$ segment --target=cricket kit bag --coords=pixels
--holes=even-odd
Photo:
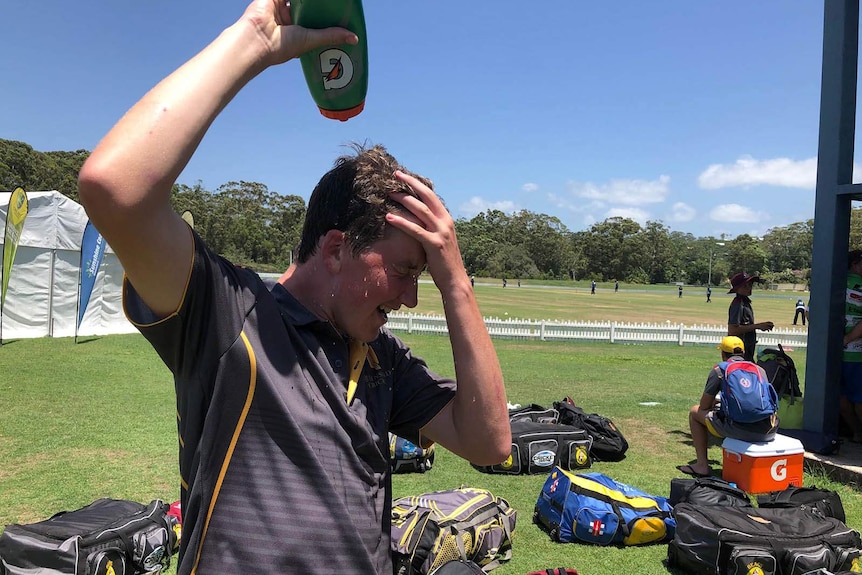
[[[835,518],[828,518],[808,507],[784,508],[751,508],[712,506],[696,506],[686,502],[674,507],[674,516],[677,522],[676,534],[668,547],[668,566],[677,567],[689,573],[714,575],[758,573],[764,575],[801,575],[820,568],[833,572],[860,568],[860,534]]]
[[[765,348],[757,354],[757,364],[764,369],[768,380],[775,389],[779,396],[788,395],[799,398],[803,396],[795,364],[792,359],[783,349],[782,345],[778,344],[777,348]]]
[[[682,503],[690,503],[696,505],[720,505],[740,507],[753,507],[751,500],[745,491],[728,482],[716,477],[703,477],[699,478],[675,478],[671,480],[669,502],[672,507]]]
[[[516,475],[548,473],[550,469],[557,465],[565,469],[585,469],[591,466],[590,452],[592,441],[586,431],[565,425],[535,422],[527,419],[511,421],[512,446],[510,456],[502,463],[491,466],[472,466],[478,470],[487,473]]]
[[[180,527],[176,517],[168,515],[169,505],[157,499],[147,505],[125,500],[100,499],[76,511],[61,512],[44,521],[23,525],[18,524],[8,525],[0,537],[0,573],[7,575],[129,575],[149,573],[160,573],[169,566],[171,556],[179,549]]]
[[[665,541],[673,537],[675,526],[671,506],[664,497],[650,495],[629,485],[618,482],[600,473],[573,474],[557,467],[548,477],[541,491],[534,510],[534,522],[548,532],[552,540],[558,542],[576,542],[603,545],[637,545]]]
[[[532,404],[526,406],[515,408],[509,410],[509,416],[510,422],[521,420],[526,420],[543,423],[557,423],[559,415],[556,409],[550,408],[546,408],[537,404]]]
[[[393,572],[397,575],[430,574],[448,562],[457,560],[475,562],[486,572],[511,559],[512,539],[516,523],[516,512],[505,499],[497,497],[485,489],[462,487],[456,489],[400,498],[392,503],[391,546],[393,561]]]
[[[764,369],[768,380],[775,389],[778,396],[778,411],[781,429],[802,429],[803,403],[803,396],[795,365],[791,357],[784,350],[780,343],[777,348],[767,348],[760,351],[757,356],[757,364]]]
[[[782,491],[777,491],[758,496],[757,501],[760,508],[774,507],[787,508],[797,507],[803,505],[813,508],[821,513],[826,517],[833,517],[842,522],[846,521],[843,505],[837,492],[812,486],[808,487],[791,486]]]
[[[409,441],[389,432],[390,458],[392,473],[413,472],[424,473],[432,468],[435,456],[434,448],[434,444],[427,448],[422,448]]]
[[[629,446],[627,441],[617,426],[607,417],[594,413],[586,413],[581,407],[577,406],[569,396],[560,401],[553,404],[554,408],[560,413],[558,423],[572,426],[576,428],[585,430],[592,438],[591,455],[596,461],[619,461],[625,458],[625,454]]]

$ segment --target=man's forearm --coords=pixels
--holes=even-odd
[[[453,353],[458,391],[452,405],[452,422],[457,430],[464,456],[473,461],[477,458],[488,457],[502,461],[511,449],[510,429],[504,383],[502,373],[497,355],[472,291],[465,275],[465,286],[459,286],[444,297],[444,305]]]

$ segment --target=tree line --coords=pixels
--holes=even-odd
[[[745,234],[733,238],[699,237],[670,229],[660,221],[648,221],[644,226],[629,218],[612,217],[581,231],[570,231],[557,217],[525,210],[510,214],[490,209],[470,219],[458,218],[455,223],[462,255],[468,273],[482,277],[614,281],[651,284],[682,282],[688,284],[722,284],[735,271],[758,273],[770,282],[807,284],[810,275],[814,219],[771,229],[761,239]],[[208,191],[200,181],[196,185],[175,184],[171,201],[177,213],[192,212],[196,230],[215,251],[237,263],[265,271],[282,271],[291,261],[291,252],[298,244],[307,204],[301,196],[279,194],[260,182],[232,181]],[[0,189],[56,190],[77,202],[77,177],[89,150],[39,152],[24,142],[0,139]],[[862,246],[862,209],[852,210],[850,246]]]

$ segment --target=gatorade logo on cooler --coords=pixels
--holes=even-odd
[[[335,48],[331,48],[321,52],[319,57],[321,72],[323,76],[323,84],[325,90],[331,90],[344,88],[350,83],[354,75],[354,71],[353,64],[349,56],[342,50]]]
[[[787,463],[787,459],[781,459],[775,461],[772,465],[770,471],[771,476],[773,480],[778,481],[782,481],[786,479],[787,475],[787,468],[786,470]]]

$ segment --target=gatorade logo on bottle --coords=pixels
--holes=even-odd
[[[340,89],[349,85],[354,75],[354,69],[353,64],[349,56],[343,51],[336,48],[331,48],[321,52],[319,58],[320,68],[323,78],[324,90],[331,90]]]

